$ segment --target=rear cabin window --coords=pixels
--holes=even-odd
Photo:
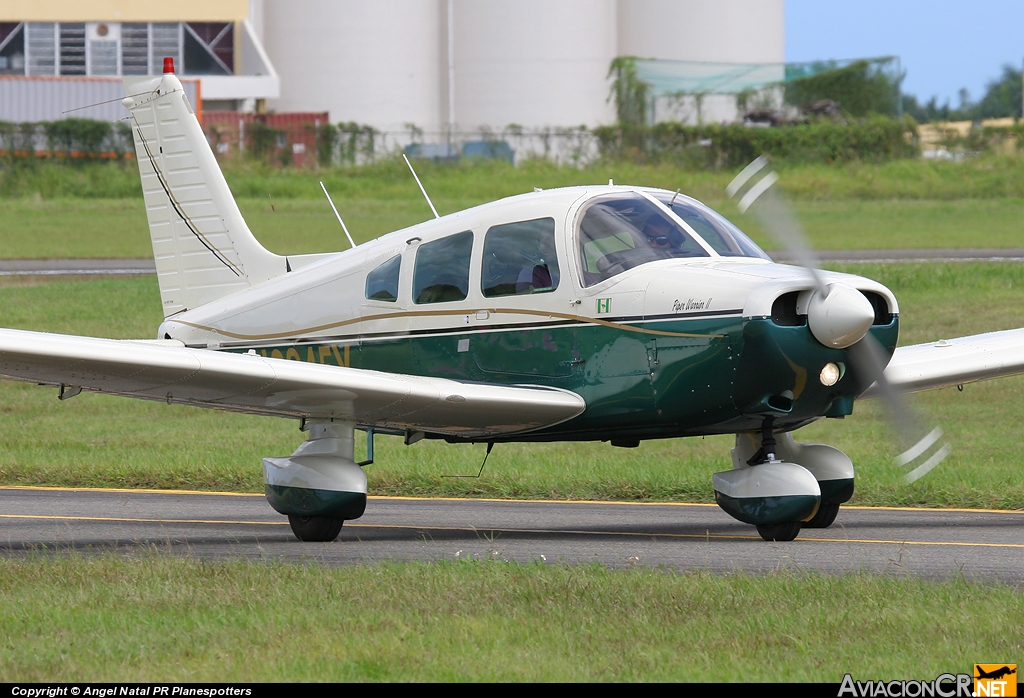
[[[591,203],[580,223],[579,242],[584,285],[590,286],[639,265],[663,259],[710,256],[704,248],[685,230],[670,218],[660,207],[638,194],[618,194],[600,198]]]
[[[559,280],[559,270],[555,253],[554,240],[555,221],[552,217],[493,226],[487,231],[484,243],[482,271],[482,292],[485,297],[494,297],[549,292],[557,288]]]
[[[425,304],[458,301],[464,300],[468,296],[470,261],[473,243],[473,232],[467,231],[421,245],[417,251],[413,281],[413,299],[416,304]]]
[[[366,281],[365,295],[367,299],[393,302],[397,300],[401,257],[395,256],[381,264],[368,275]]]

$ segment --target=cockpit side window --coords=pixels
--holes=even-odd
[[[733,224],[719,214],[689,197],[668,195],[656,195],[658,199],[667,206],[671,205],[671,210],[696,232],[721,256],[744,257],[752,257],[771,260],[769,256]]]
[[[383,263],[367,275],[365,293],[367,299],[393,302],[397,300],[398,293],[401,256],[396,255]]]
[[[465,231],[421,245],[417,251],[413,280],[413,299],[416,304],[425,304],[465,300],[468,294],[470,263],[473,241],[473,232]]]
[[[709,256],[705,249],[684,229],[655,204],[639,194],[617,194],[596,199],[588,207],[581,220],[578,239],[584,286],[590,286],[639,265],[662,259]]]
[[[559,272],[554,243],[555,222],[552,217],[493,226],[488,230],[484,242],[482,272],[482,292],[485,297],[492,297],[550,292],[558,288]]]

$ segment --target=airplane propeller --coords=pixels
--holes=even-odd
[[[877,390],[886,405],[905,449],[895,460],[897,465],[907,470],[904,479],[908,484],[918,480],[940,464],[951,450],[940,428],[928,429],[884,375],[886,361],[883,348],[869,332],[874,316],[872,305],[861,292],[845,284],[825,282],[817,259],[797,219],[793,215],[777,188],[772,188],[779,178],[765,156],[759,156],[736,176],[726,190],[731,199],[739,196],[738,207],[742,213],[751,211],[774,238],[811,276],[816,288],[807,304],[808,327],[817,340],[827,346],[847,349],[852,363],[857,366],[858,372],[874,381]]]

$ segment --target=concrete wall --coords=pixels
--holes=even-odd
[[[152,22],[196,21],[239,21],[247,18],[249,10],[249,0],[73,0],[0,0],[0,21],[75,22],[90,22],[94,21],[121,22],[143,21]]]

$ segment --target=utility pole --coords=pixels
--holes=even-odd
[[[455,126],[455,69],[454,46],[455,42],[454,31],[454,0],[447,0],[447,48],[448,70],[448,122],[447,157],[452,157],[452,148]]]

